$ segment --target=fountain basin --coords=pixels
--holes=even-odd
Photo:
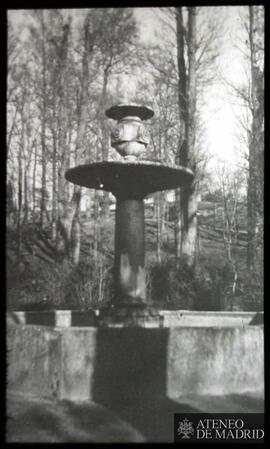
[[[106,161],[89,164],[81,165],[68,170],[65,175],[67,180],[80,186],[112,192],[117,198],[126,199],[141,199],[154,192],[164,190],[175,189],[184,184],[191,182],[194,176],[192,171],[188,168],[176,165],[165,165],[159,162],[145,161]]]

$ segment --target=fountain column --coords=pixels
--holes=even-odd
[[[115,193],[116,199],[115,238],[115,288],[116,292],[114,302],[115,306],[119,307],[144,308],[146,304],[145,256],[144,227],[144,203],[143,198],[145,194],[144,190],[138,193],[138,189],[123,184],[121,191]],[[142,121],[153,116],[153,111],[145,106],[140,106],[139,105],[117,105],[112,107],[106,111],[106,115],[110,118],[118,121],[111,134],[111,144],[122,157],[126,163],[134,163],[145,150],[149,142],[149,136]]]
[[[145,261],[144,223],[144,204],[143,200],[117,199],[116,209],[115,230],[115,284],[116,290],[115,301],[115,305],[129,305],[144,306],[146,303],[146,294],[145,271],[144,265]]]

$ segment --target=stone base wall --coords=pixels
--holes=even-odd
[[[7,331],[8,361],[8,389],[29,395],[79,401],[90,400],[106,405],[118,398],[149,397],[153,394],[175,398],[190,394],[222,395],[227,394],[262,393],[264,386],[264,333],[263,326],[213,327],[205,326],[162,328],[139,328],[55,327],[36,325],[14,324],[9,323]]]

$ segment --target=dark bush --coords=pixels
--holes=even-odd
[[[261,279],[255,279],[248,276],[243,276],[239,283],[239,288],[237,292],[238,297],[241,302],[243,310],[250,311],[262,311],[264,308],[264,304],[263,300],[264,296],[264,291],[263,284]]]
[[[66,309],[77,309],[86,310],[90,308],[102,306],[110,301],[113,294],[112,275],[110,265],[105,263],[101,266],[95,266],[94,262],[85,263],[85,262],[80,263],[77,267],[73,267],[69,264],[40,264],[36,261],[36,267],[34,264],[24,267],[23,273],[17,273],[15,264],[13,268],[9,263],[8,274],[7,304],[9,309],[25,310]]]
[[[230,298],[231,297],[233,273],[230,264],[225,264],[221,266],[213,264],[209,264],[206,270],[197,275],[194,282],[195,294],[195,298],[194,309],[199,310],[210,310],[215,311],[231,309]]]
[[[203,270],[195,275],[193,269],[189,267],[184,258],[177,266],[173,257],[160,263],[153,262],[148,265],[148,294],[156,305],[161,308],[172,309],[209,310],[215,311],[222,310],[231,310],[233,306],[232,299],[232,291],[233,273],[229,264],[219,265],[209,263]]]
[[[156,262],[150,263],[147,268],[148,280],[148,294],[156,305],[161,308],[174,309],[186,309],[191,308],[194,297],[194,283],[193,272],[188,266],[185,261],[181,261],[177,266],[175,262],[175,258],[171,258],[160,263]]]

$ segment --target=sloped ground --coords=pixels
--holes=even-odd
[[[142,404],[136,403],[136,400],[126,401],[120,397],[118,403],[114,404],[113,411],[92,402],[77,404],[67,401],[54,402],[42,399],[28,398],[9,393],[7,408],[7,431],[6,438],[7,442],[95,442],[99,443],[104,442],[108,443],[119,442],[173,442],[173,427],[174,413],[196,413],[200,412],[209,413],[264,413],[264,401],[262,396],[249,395],[207,396],[196,395],[183,397],[173,400],[155,397],[147,400]]]
[[[141,442],[145,441],[140,432],[108,410],[101,406],[94,403],[88,403],[76,404],[69,401],[62,401],[54,402],[49,400],[26,397],[13,394],[8,395],[7,409],[6,442],[46,442],[51,443],[74,442]]]

